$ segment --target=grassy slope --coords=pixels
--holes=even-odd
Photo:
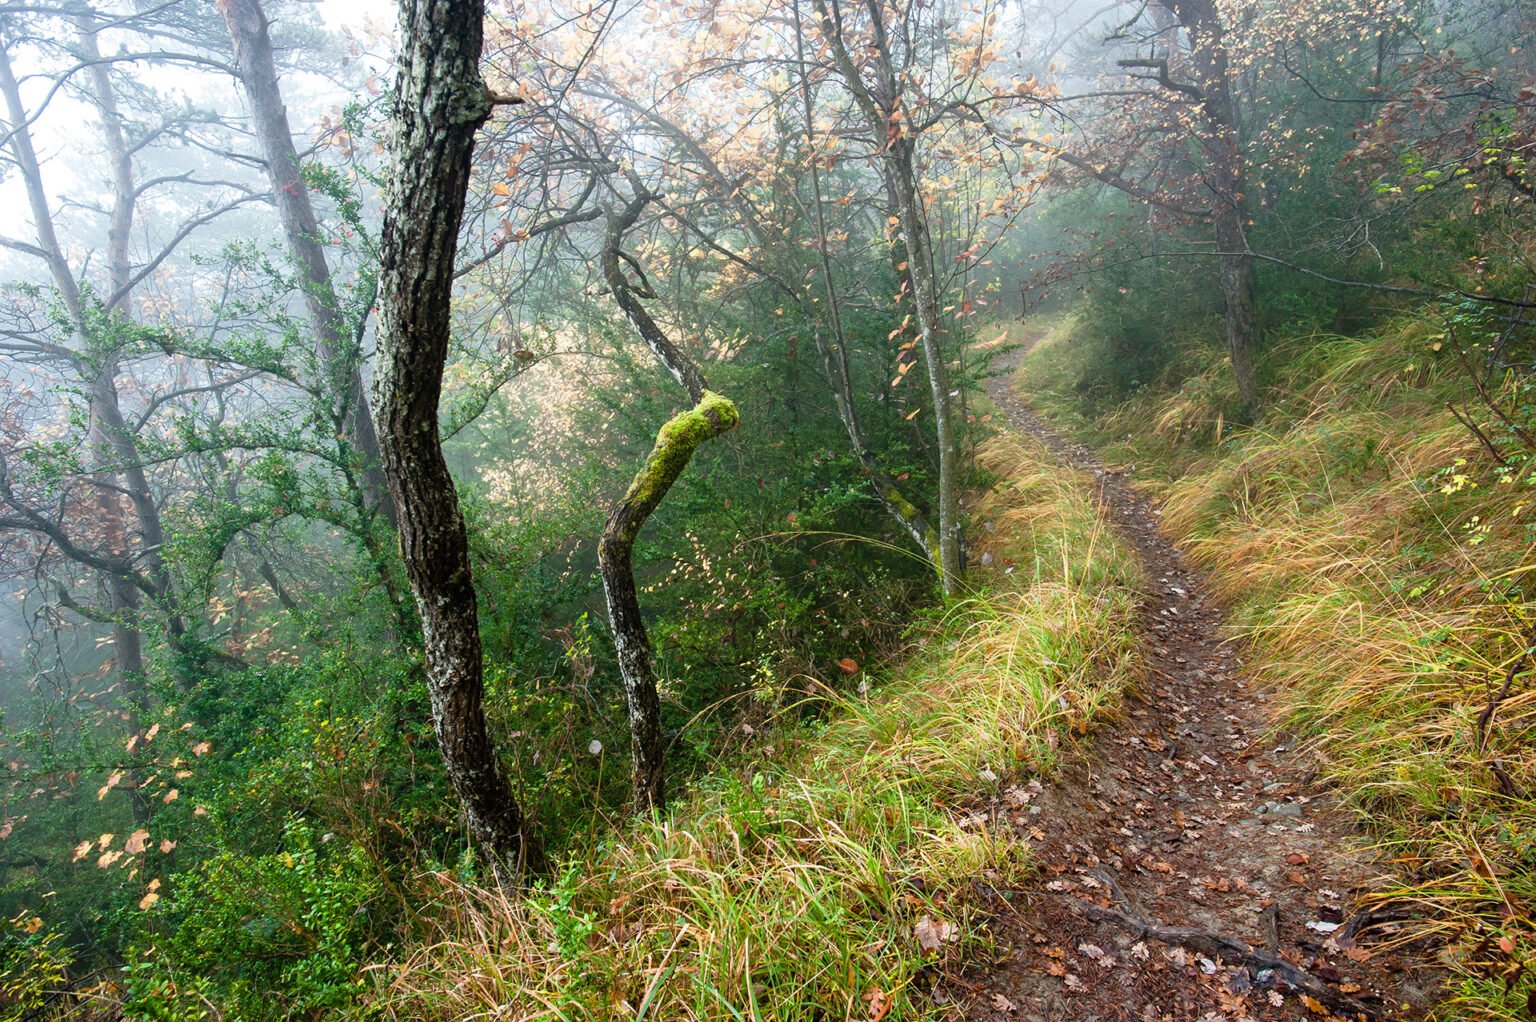
[[[1075,413],[1073,394],[1093,349],[1066,317],[1051,324],[1017,380],[1022,395],[1053,418],[1073,424],[1162,498],[1165,522],[1204,569],[1248,646],[1252,668],[1283,692],[1291,726],[1319,743],[1336,782],[1401,867],[1401,887],[1382,896],[1416,902],[1445,940],[1457,980],[1445,1017],[1528,1020],[1536,1011],[1536,928],[1532,922],[1536,885],[1536,751],[1536,699],[1524,655],[1536,613],[1524,575],[1532,565],[1532,472],[1501,470],[1445,408],[1448,400],[1486,420],[1459,364],[1444,349],[1436,320],[1408,318],[1369,337],[1303,337],[1276,344],[1277,394],[1255,428],[1234,432],[1217,411],[1230,399],[1224,366],[1215,364],[1176,387],[1149,388],[1092,422]],[[1480,741],[1478,719],[1513,668],[1515,684]]]
[[[1057,747],[1109,706],[1133,675],[1134,559],[1102,530],[1081,482],[1053,466],[1044,451],[1013,437],[986,443],[979,460],[1002,481],[977,509],[993,569],[974,598],[915,628],[910,659],[892,666],[865,697],[819,689],[817,713],[784,723],[671,811],[665,822],[639,821],[578,857],[553,889],[518,903],[442,876],[427,878],[418,943],[378,969],[381,1011],[397,1019],[497,1018],[822,1019],[915,1018],[939,1010],[915,988],[926,966],[986,955],[988,938],[969,905],[970,884],[979,877],[1006,886],[1029,870],[1024,849],[967,813],[980,794],[1023,773],[1049,769]]]

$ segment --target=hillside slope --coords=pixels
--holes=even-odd
[[[916,623],[906,659],[888,665],[847,665],[868,683],[839,690],[807,677],[768,729],[748,735],[744,746],[664,818],[623,824],[598,846],[574,850],[556,882],[520,901],[437,876],[438,896],[418,911],[413,946],[369,971],[379,981],[373,1009],[396,1019],[909,1019],[952,1014],[954,996],[942,979],[963,963],[990,960],[997,945],[982,891],[1023,885],[1033,868],[1027,841],[984,811],[994,798],[1052,770],[1059,757],[1135,676],[1131,625],[1138,574],[1131,552],[1103,530],[1082,482],[1060,470],[1038,443],[1000,436],[982,447],[979,462],[1000,482],[974,509],[988,538],[981,589],[937,619]]]

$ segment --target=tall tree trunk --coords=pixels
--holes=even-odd
[[[927,216],[915,176],[913,145],[905,133],[888,147],[886,159],[899,200],[899,214],[906,245],[919,338],[934,407],[938,453],[939,560],[944,594],[954,595],[963,579],[964,569],[958,481],[960,454],[949,369],[943,348],[944,327],[939,304],[937,271],[933,263]]]
[[[494,107],[478,69],[483,37],[484,0],[401,0],[399,69],[393,109],[390,180],[386,192],[380,268],[380,360],[377,403],[384,470],[398,511],[401,551],[421,618],[433,721],[450,783],[461,801],[472,836],[490,858],[500,880],[510,883],[523,870],[542,871],[543,857],[487,727],[484,710],[483,658],[465,522],[441,446],[439,406],[449,342],[454,266],[476,132]]]
[[[159,510],[138,450],[124,418],[115,381],[117,362],[110,351],[92,361],[84,358],[92,343],[89,318],[78,282],[58,238],[24,107],[7,48],[0,47],[0,87],[9,120],[8,141],[26,192],[37,241],[73,333],[74,365],[87,391],[91,420],[91,448],[96,467],[92,475],[104,493],[113,488],[127,494],[134,516],[133,529],[125,517],[112,527],[125,546],[110,553],[125,564],[134,561],[143,586],[127,586],[150,594],[164,611],[168,638],[175,644],[186,628],[174,605],[172,579],[163,557],[165,534]],[[111,161],[113,198],[109,230],[108,273],[115,293],[130,278],[129,239],[133,217],[134,185],[132,164],[109,79],[100,65],[92,68],[91,83]],[[77,23],[79,41],[86,57],[99,56],[93,21],[83,16]],[[142,664],[142,625],[135,625],[141,634],[132,637],[113,629],[123,642],[126,662]],[[123,621],[138,621],[138,594],[129,602],[115,580],[109,584],[115,605],[122,601]],[[139,536],[137,556],[127,545],[135,528]],[[110,505],[124,511],[114,493]]]
[[[695,406],[663,424],[647,460],[607,520],[599,545],[599,568],[625,692],[631,730],[632,806],[637,813],[664,808],[664,743],[660,722],[660,703],[651,644],[643,620],[633,573],[632,550],[639,533],[703,443],[738,426],[738,411],[730,400],[708,390],[702,370],[683,350],[676,346],[645,308],[621,267],[623,237],[652,197],[638,186],[636,196],[621,212],[610,215],[601,262],[604,279],[624,314],[660,361],[686,391]]]
[[[379,444],[361,375],[360,357],[342,315],[307,186],[303,179],[275,68],[268,24],[260,0],[217,0],[228,29],[243,87],[251,104],[254,130],[271,180],[275,201],[291,257],[300,274],[308,316],[315,332],[317,348],[334,404],[333,411],[361,466],[358,476],[369,509],[382,513],[392,526],[398,527],[398,516],[383,474]]]
[[[834,403],[853,450],[887,512],[926,554],[936,570],[942,577],[943,568],[939,535],[926,518],[901,492],[874,454],[866,438],[853,395],[848,347],[829,251],[823,192],[815,147],[815,123],[811,87],[806,67],[804,31],[800,15],[800,7],[797,1],[793,6],[797,54],[801,67],[800,85],[807,148],[811,157],[809,168],[821,274],[832,335],[830,341],[820,329],[815,330],[814,338],[834,399]]]
[[[1219,262],[1219,280],[1224,302],[1226,341],[1244,417],[1250,420],[1258,413],[1260,403],[1255,362],[1260,341],[1255,312],[1255,266],[1247,236],[1246,170],[1236,103],[1231,90],[1230,71],[1219,14],[1212,0],[1163,0],[1189,36],[1192,61],[1198,81],[1199,103],[1209,128],[1203,141],[1210,167],[1209,172],[1215,203],[1211,215]]]

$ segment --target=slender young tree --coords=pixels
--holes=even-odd
[[[397,524],[396,512],[383,475],[378,442],[361,373],[361,353],[342,312],[307,185],[303,177],[277,75],[268,23],[260,0],[219,0],[219,7],[229,31],[241,84],[251,106],[253,131],[260,149],[291,258],[297,270],[305,305],[314,332],[320,363],[328,377],[326,389],[337,403],[333,413],[358,462],[358,480],[368,507],[382,514],[393,525]]]
[[[624,237],[654,196],[633,180],[635,195],[623,208],[609,214],[601,265],[604,280],[624,314],[660,362],[688,394],[695,406],[664,423],[645,463],[608,517],[599,545],[599,564],[612,631],[625,689],[631,732],[633,808],[639,813],[665,806],[663,734],[660,725],[660,706],[652,648],[643,621],[633,571],[633,547],[640,531],[703,444],[739,425],[738,410],[730,400],[709,390],[704,374],[696,362],[665,333],[640,300],[656,297],[645,283],[632,283],[623,265],[635,261],[623,251]]]
[[[879,168],[896,204],[893,213],[900,227],[917,328],[935,414],[938,455],[938,545],[942,587],[947,596],[957,592],[964,575],[962,526],[959,502],[960,449],[953,391],[944,343],[948,327],[941,313],[939,272],[935,264],[929,216],[918,177],[919,143],[924,128],[913,115],[914,97],[907,92],[912,81],[888,32],[887,18],[900,16],[880,0],[865,0],[862,6],[864,37],[856,44],[850,42],[851,28],[837,0],[813,0],[821,33],[842,81],[879,149]]]

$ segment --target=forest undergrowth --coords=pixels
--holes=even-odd
[[[1056,423],[1072,427],[1160,502],[1163,524],[1208,576],[1208,591],[1224,605],[1256,679],[1280,693],[1281,724],[1315,745],[1325,764],[1325,777],[1357,812],[1366,832],[1396,866],[1397,883],[1375,894],[1375,907],[1413,921],[1407,933],[1436,940],[1454,979],[1441,1018],[1526,1019],[1536,1010],[1536,809],[1535,694],[1530,685],[1536,605],[1530,590],[1533,474],[1529,441],[1530,385],[1519,372],[1489,372],[1463,324],[1430,309],[1357,337],[1312,335],[1271,341],[1266,412],[1252,427],[1235,428],[1226,412],[1235,406],[1220,358],[1210,351],[1181,353],[1163,375],[1116,405],[1088,400],[1098,349],[1087,323],[1068,315],[1013,334],[1035,344],[1016,382],[1022,396]]]
[[[643,819],[572,855],[557,879],[525,898],[510,897],[437,873],[421,877],[414,944],[398,958],[370,966],[378,994],[366,1010],[395,1019],[854,1019],[927,1017],[942,1010],[926,993],[949,964],[985,960],[992,946],[972,885],[1016,886],[1031,869],[1027,851],[1007,828],[994,828],[975,807],[1023,775],[1048,773],[1062,750],[1114,707],[1135,674],[1132,621],[1139,570],[1131,553],[1101,525],[1085,488],[1031,441],[1008,435],[984,443],[977,460],[998,482],[973,511],[987,542],[972,554],[989,563],[969,597],[913,626],[906,652],[853,691],[837,691],[805,677],[802,698],[662,818]]]

